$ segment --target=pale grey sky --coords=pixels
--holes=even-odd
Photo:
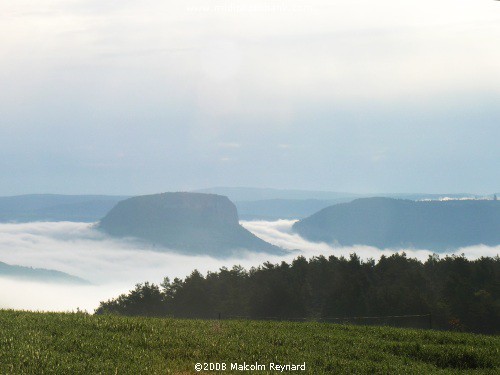
[[[500,190],[500,2],[489,0],[430,0],[270,1],[60,0],[17,0],[0,4],[0,195],[49,192],[74,193],[138,194],[226,185],[367,192],[460,192],[487,193]]]

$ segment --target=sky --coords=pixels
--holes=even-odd
[[[76,311],[77,308],[93,312],[100,302],[113,298],[134,288],[135,284],[147,281],[159,284],[167,276],[172,280],[176,277],[184,278],[196,268],[205,275],[209,271],[216,272],[222,267],[231,268],[235,265],[240,265],[247,269],[258,266],[267,261],[277,264],[283,261],[290,262],[298,256],[303,255],[308,259],[314,256],[323,255],[327,257],[331,255],[348,257],[352,253],[356,253],[362,260],[373,259],[378,260],[382,254],[388,256],[396,252],[390,249],[379,249],[368,246],[334,247],[324,243],[311,243],[290,230],[295,220],[281,220],[273,222],[261,221],[250,221],[242,222],[243,226],[261,238],[290,252],[282,256],[247,252],[227,259],[217,259],[206,256],[188,256],[167,249],[163,252],[153,251],[147,246],[128,239],[118,239],[109,237],[97,231],[89,223],[63,222],[35,222],[20,224],[10,224],[0,223],[0,261],[8,264],[59,270],[89,280],[93,285],[68,285],[16,280],[11,278],[0,277],[0,308],[6,308],[53,311]],[[492,247],[478,245],[456,250],[456,254],[463,254],[469,259],[476,259],[482,256],[496,257],[500,251],[500,246]],[[426,249],[406,249],[407,256],[425,261],[432,252]]]
[[[246,186],[374,193],[491,193],[500,191],[500,47],[500,2],[491,0],[376,0],[284,0],[182,0],[15,0],[0,3],[0,195],[40,193],[135,195],[218,186]]]

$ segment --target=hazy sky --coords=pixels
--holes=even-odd
[[[226,185],[364,192],[455,192],[487,193],[500,191],[500,2],[489,0],[368,0],[250,1],[180,0],[15,0],[0,3],[0,195],[49,192],[64,193],[138,194]]]

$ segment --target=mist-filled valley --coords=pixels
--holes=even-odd
[[[95,224],[72,222],[52,222],[8,223],[0,224],[0,261],[8,264],[61,271],[88,281],[91,285],[76,285],[60,283],[41,282],[1,277],[0,308],[60,311],[73,311],[79,309],[93,312],[100,302],[112,298],[133,288],[135,284],[147,281],[159,283],[167,276],[171,279],[189,275],[195,268],[204,274],[208,271],[216,271],[222,267],[231,268],[235,265],[240,265],[247,269],[258,266],[268,261],[272,263],[289,262],[301,255],[307,258],[322,255],[348,256],[354,252],[363,259],[379,259],[382,254],[389,255],[397,251],[366,246],[335,247],[324,243],[314,243],[306,240],[291,230],[295,220],[279,220],[275,221],[241,221],[242,226],[260,238],[285,250],[283,256],[243,251],[226,258],[218,258],[200,255],[183,255],[176,251],[158,248],[130,238],[121,239],[108,236],[95,228]],[[476,259],[484,256],[495,257],[500,253],[500,246],[492,247],[479,245],[459,249],[452,253],[463,254],[469,259]],[[425,260],[434,252],[427,249],[404,249],[408,257]],[[448,253],[440,253],[441,258]]]
[[[176,374],[237,372],[327,374],[500,374],[500,130],[500,1],[322,1],[186,0],[182,1],[0,0],[0,374]]]

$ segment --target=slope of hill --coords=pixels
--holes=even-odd
[[[245,250],[281,254],[282,250],[260,239],[239,225],[237,210],[233,203],[226,197],[211,194],[189,193],[182,193],[178,192],[134,197],[118,203],[101,221],[97,227],[113,236],[126,237],[135,237],[168,248],[191,254],[203,254],[217,256],[230,256],[234,251]]]
[[[91,284],[87,281],[75,276],[70,275],[66,273],[58,271],[46,269],[42,269],[27,267],[5,264],[7,263],[0,262],[0,277],[4,277],[13,279],[17,279],[40,282],[42,282],[72,284]]]
[[[210,188],[195,190],[194,192],[218,194],[226,196],[235,203],[245,201],[282,200],[311,200],[334,201],[338,200],[349,201],[359,198],[378,197],[383,197],[399,199],[420,200],[439,200],[446,197],[455,199],[466,198],[481,198],[485,195],[481,195],[466,193],[444,193],[440,194],[418,193],[364,193],[364,194],[348,192],[323,191],[309,190],[285,189],[262,188],[247,187],[214,187]],[[491,197],[493,194],[486,196]]]
[[[351,201],[362,196],[358,194],[320,191],[250,188],[237,188],[221,187],[198,190],[198,192],[219,194],[227,196],[235,203],[241,219],[246,220],[300,219],[309,216],[323,208],[338,203]],[[33,194],[7,197],[0,197],[0,222],[60,221],[91,222],[96,222],[106,215],[119,201],[129,198],[128,196],[83,195]],[[476,196],[469,194],[383,194],[379,196],[417,200],[425,199],[438,200],[446,197],[453,198],[472,198]]]
[[[32,195],[26,195],[6,197],[0,197],[0,222],[18,222],[41,221],[70,221],[93,222],[97,221],[101,218],[118,202],[128,197],[122,196],[88,195],[68,195],[46,194],[34,194]]]
[[[438,194],[410,193],[361,194],[326,191],[317,191],[243,187],[215,187],[200,190],[196,192],[220,194],[226,196],[236,205],[241,220],[267,220],[290,219],[301,219],[309,216],[324,208],[335,204],[349,202],[357,198],[384,197],[397,199],[420,200],[470,199],[478,198],[477,195],[465,193],[457,194],[450,193]]]
[[[293,189],[253,188],[255,187],[215,187],[196,190],[193,192],[215,194],[226,196],[233,202],[242,201],[253,201],[275,199],[282,199],[301,200],[305,199],[330,200],[342,198],[349,198],[353,199],[360,196],[356,194],[340,192],[320,191],[299,190]]]
[[[38,313],[0,310],[0,374],[196,374],[196,364],[202,365],[200,373],[270,373],[280,373],[280,369],[270,368],[271,363],[281,365],[305,365],[305,369],[299,369],[282,373],[321,374],[493,374],[500,370],[499,337],[450,332],[342,325],[309,322],[305,323],[291,322],[224,320],[189,320],[123,317],[117,316],[95,316],[79,313]],[[240,371],[232,366],[253,366],[257,363],[266,367],[256,371]]]
[[[236,201],[235,204],[238,210],[240,219],[245,220],[267,220],[290,219],[300,219],[311,215],[318,211],[331,205],[352,200],[349,198],[340,198],[333,200],[303,199],[270,199],[254,201]]]
[[[347,245],[368,245],[383,248],[397,248],[412,247],[441,251],[479,244],[494,246],[500,244],[500,201],[486,200],[423,201],[419,202],[386,198],[362,198],[348,203],[338,204],[324,209],[313,215],[294,224],[293,230],[308,240]]]

